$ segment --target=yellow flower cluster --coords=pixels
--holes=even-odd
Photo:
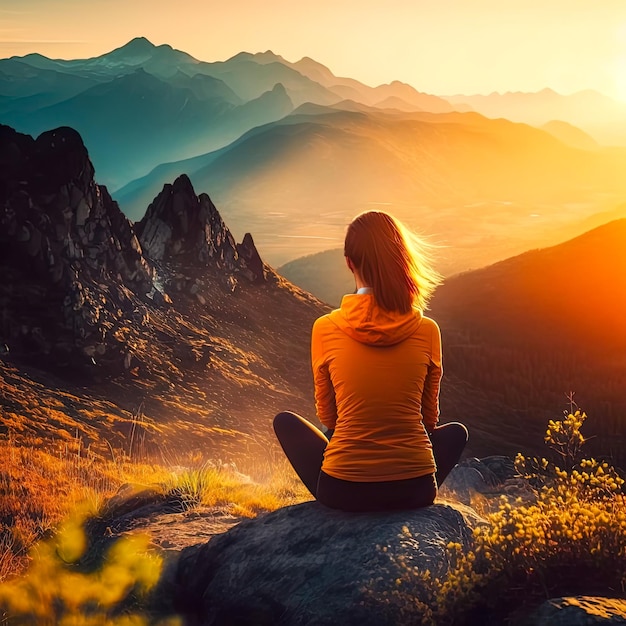
[[[581,448],[586,441],[580,430],[588,416],[583,412],[576,410],[575,412],[571,412],[562,420],[549,420],[547,429],[544,438],[544,442],[559,455],[561,456],[566,467],[570,467],[574,465],[578,459]]]

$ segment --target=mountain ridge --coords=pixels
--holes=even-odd
[[[327,108],[312,104],[303,105],[284,118],[253,129],[225,148],[182,163],[170,163],[115,193],[118,201],[131,217],[173,172],[185,171],[196,185],[210,189],[232,225],[256,219],[257,244],[276,266],[293,259],[282,252],[285,242],[274,235],[277,225],[260,219],[260,207],[273,206],[294,235],[328,237],[301,241],[299,256],[341,246],[344,223],[358,212],[381,203],[418,230],[447,237],[442,243],[458,249],[474,245],[476,258],[468,267],[490,262],[526,248],[549,243],[565,225],[618,204],[626,189],[620,173],[626,158],[626,152],[572,148],[545,131],[505,120],[491,120],[476,113],[402,113],[350,107],[346,103]],[[483,227],[491,231],[484,245],[473,244]],[[492,236],[507,218],[508,232],[501,231],[501,240]],[[607,193],[601,200],[597,190]]]
[[[540,126],[554,119],[569,123],[581,129],[605,146],[626,145],[626,133],[622,130],[626,121],[626,105],[594,90],[581,90],[569,95],[564,95],[548,88],[535,92],[494,92],[488,95],[457,95],[444,97],[453,105],[464,104],[491,118],[502,117],[515,121]]]

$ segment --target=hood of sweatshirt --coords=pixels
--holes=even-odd
[[[379,346],[385,346],[397,344],[412,335],[422,322],[422,313],[418,310],[413,310],[407,314],[384,310],[378,306],[372,294],[351,294],[343,297],[340,309],[333,310],[329,315],[331,321],[350,337],[362,343]]]

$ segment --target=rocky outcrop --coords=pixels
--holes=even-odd
[[[251,236],[247,234],[241,244],[237,244],[208,195],[204,193],[197,196],[187,175],[180,175],[173,184],[166,184],[161,192],[150,205],[143,219],[136,224],[136,231],[146,256],[157,262],[173,263],[188,270],[198,268],[217,270],[226,277],[237,278],[241,275],[250,282],[263,282],[267,276],[266,268],[257,251]]]
[[[94,182],[94,170],[79,134],[71,128],[61,128],[44,133],[34,140],[5,126],[0,126],[0,211],[2,261],[20,263],[27,259],[32,270],[50,276],[52,283],[71,284],[77,272],[95,277],[107,274],[120,279],[137,293],[147,293],[152,287],[152,271],[144,258],[132,225],[109,195],[107,190]]]
[[[0,126],[0,312],[0,340],[11,349],[28,356],[44,355],[59,363],[67,362],[82,367],[107,354],[121,367],[126,357],[122,343],[116,336],[117,329],[129,319],[145,324],[147,315],[144,303],[146,294],[154,292],[153,271],[143,254],[132,225],[109,195],[108,191],[94,182],[94,170],[79,134],[71,128],[60,128],[44,133],[34,140],[6,126]]]
[[[456,466],[452,470],[441,487],[440,492],[441,497],[457,501],[467,505],[475,504],[476,497],[483,502],[487,499],[496,500],[502,495],[514,498],[521,497],[525,500],[533,499],[535,495],[527,481],[522,478],[516,470],[514,462],[511,458],[499,455],[494,455],[479,459],[474,457],[465,458]]]
[[[252,282],[261,282],[268,279],[269,274],[267,265],[263,262],[257,250],[252,237],[251,233],[246,233],[241,244],[237,244],[237,250],[240,258],[243,262],[242,273]]]
[[[226,533],[216,536],[207,544],[186,548],[164,574],[158,594],[158,598],[173,598],[173,606],[163,608],[182,614],[195,624],[358,624],[362,626],[401,623],[393,608],[385,603],[383,593],[393,590],[403,572],[398,559],[405,554],[409,566],[443,575],[448,567],[448,543],[453,542],[466,546],[471,538],[471,527],[459,511],[447,505],[436,505],[419,510],[376,514],[351,514],[327,509],[315,501],[285,508],[239,524]]]

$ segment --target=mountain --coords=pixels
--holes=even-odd
[[[112,51],[93,58],[72,60],[49,59],[39,54],[29,54],[22,57],[12,57],[12,60],[18,60],[31,66],[43,69],[53,70],[73,75],[89,77],[103,83],[115,77],[142,69],[163,78],[173,75],[182,70],[202,67],[202,63],[185,52],[175,50],[167,44],[156,46],[144,37],[138,37],[133,39],[126,44]],[[191,71],[190,76],[199,72]],[[0,66],[6,61],[0,61]]]
[[[331,104],[340,100],[338,96],[318,83],[301,74],[279,60],[266,60],[259,62],[257,56],[246,52],[242,52],[223,62],[216,62],[211,64],[210,73],[225,82],[245,100],[255,99],[278,83],[282,83],[296,107],[304,102],[315,102],[321,104]]]
[[[254,127],[277,120],[303,104],[334,105],[346,99],[346,92],[355,101],[370,106],[382,101],[384,107],[397,106],[404,110],[451,111],[452,107],[446,100],[422,93],[399,81],[373,88],[353,80],[334,77],[329,69],[312,60],[291,63],[270,51],[254,54],[243,52],[225,61],[203,62],[168,45],[156,46],[145,38],[139,37],[110,52],[90,59],[55,60],[36,54],[0,60],[0,121],[28,134],[37,135],[51,127],[66,125],[77,128],[89,145],[99,179],[114,190],[145,174],[161,163],[196,156],[224,147]]]
[[[335,308],[340,306],[343,295],[353,293],[356,289],[353,275],[346,266],[343,248],[335,248],[297,258],[278,267],[277,271],[293,283]]]
[[[447,419],[461,419],[469,424],[475,443],[509,452],[515,449],[541,449],[541,435],[547,419],[557,419],[569,405],[567,394],[574,392],[574,402],[589,415],[584,434],[591,439],[589,445],[593,454],[612,454],[622,467],[626,464],[626,441],[624,423],[626,416],[626,365],[624,358],[626,347],[626,218],[604,225],[557,246],[528,252],[485,268],[450,278],[438,289],[432,302],[431,313],[442,328],[446,379],[442,404]]]
[[[553,120],[559,120],[580,128],[603,145],[626,145],[626,104],[616,101],[593,90],[585,90],[569,95],[562,95],[550,89],[545,89],[539,92],[529,93],[520,92],[494,93],[487,95],[457,95],[444,97],[454,106],[470,106],[474,110],[492,118],[504,117],[511,120],[541,126]]]
[[[35,111],[19,110],[5,113],[3,117],[21,131],[37,135],[50,126],[69,125],[76,128],[90,145],[98,168],[98,173],[115,188],[129,179],[144,174],[160,163],[173,157],[184,157],[228,144],[254,125],[276,120],[291,111],[293,107],[284,89],[279,86],[256,100],[244,103],[222,82],[214,78],[198,75],[193,78],[178,73],[168,81],[162,80],[140,68],[134,72],[94,86],[67,100]]]
[[[71,96],[93,85],[96,81],[79,75],[64,73],[52,68],[32,66],[26,62],[25,58],[0,59],[0,92],[4,97],[23,98],[36,95],[46,95],[51,99]]]
[[[223,149],[184,162],[164,164],[145,177],[115,193],[124,211],[134,219],[160,186],[175,173],[186,172],[196,187],[209,188],[236,233],[240,223],[250,225],[265,256],[275,265],[282,265],[295,257],[342,246],[346,223],[356,214],[368,208],[385,207],[420,232],[434,235],[435,242],[456,250],[467,250],[465,268],[479,267],[527,249],[565,239],[571,224],[620,203],[626,191],[626,181],[622,175],[626,159],[625,150],[582,150],[569,147],[545,131],[504,120],[491,120],[474,113],[406,113],[371,109],[341,110],[341,104],[329,108],[306,104],[279,121],[257,127]]]
[[[433,95],[420,92],[410,85],[397,80],[387,84],[371,87],[351,78],[337,77],[324,65],[308,57],[302,58],[299,62],[291,63],[269,51],[250,56],[259,64],[266,64],[278,62],[291,68],[325,87],[343,100],[355,100],[369,106],[380,108],[397,108],[394,104],[400,105],[400,110],[423,111],[438,113],[450,112],[455,109],[446,99]],[[310,100],[317,103],[324,104],[322,101]]]
[[[343,295],[351,293],[355,290],[354,277],[346,266],[343,248],[334,248],[294,259],[278,267],[277,271],[291,282],[325,302],[334,307],[339,307]],[[434,247],[433,256],[433,262],[438,272],[447,277],[463,272],[478,268],[488,263],[478,250],[471,248]],[[504,245],[499,251],[499,255],[506,258],[507,252]],[[492,247],[491,254],[496,253]]]
[[[312,415],[309,364],[309,334],[314,319],[328,308],[286,281],[262,260],[249,233],[238,244],[207,194],[198,195],[184,175],[162,189],[138,224],[131,224],[105,189],[93,180],[94,171],[80,135],[68,127],[42,133],[37,140],[0,125],[0,201],[4,207],[0,232],[0,403],[4,423],[18,438],[31,437],[60,441],[77,437],[97,453],[107,453],[109,444],[128,450],[132,437],[140,437],[146,450],[174,455],[183,450],[223,459],[263,452],[271,439],[271,415],[287,407]]]
[[[598,143],[589,135],[580,129],[566,122],[558,120],[552,120],[539,127],[548,132],[564,143],[572,147],[587,150],[593,150],[599,147]]]

